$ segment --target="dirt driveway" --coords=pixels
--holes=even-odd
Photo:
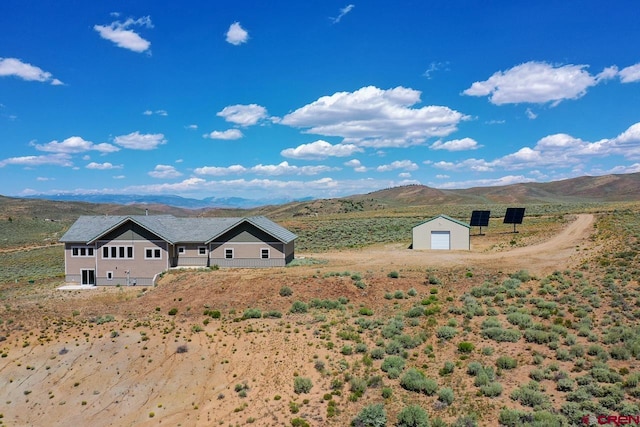
[[[384,266],[388,268],[445,267],[479,267],[509,271],[523,269],[535,274],[543,275],[580,264],[588,253],[584,248],[593,245],[589,238],[593,232],[594,215],[590,214],[579,214],[550,238],[542,242],[528,246],[515,248],[506,247],[498,251],[485,251],[492,241],[480,236],[472,236],[472,249],[467,251],[411,250],[399,244],[393,244],[359,250],[349,250],[302,255],[327,260],[333,266],[348,269],[374,268]],[[503,240],[508,237],[502,235]]]

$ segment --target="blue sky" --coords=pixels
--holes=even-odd
[[[640,172],[640,30],[638,1],[398,1],[339,2],[335,1],[183,1],[118,1],[100,2],[4,0],[0,3],[0,173],[3,196],[62,193],[171,194],[200,198],[209,197],[336,197],[407,184],[422,184],[441,189],[551,181],[579,176]]]

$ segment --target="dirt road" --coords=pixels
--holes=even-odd
[[[561,270],[580,263],[584,246],[590,244],[589,238],[593,231],[594,218],[592,214],[580,214],[550,239],[534,245],[517,248],[507,248],[498,252],[479,252],[473,242],[471,251],[412,250],[396,244],[375,248],[368,248],[361,250],[349,250],[324,253],[311,256],[328,260],[333,265],[349,268],[375,267],[384,265],[388,267],[401,268],[430,267],[475,266],[509,271],[513,270],[524,269],[536,274],[547,274],[555,270]]]

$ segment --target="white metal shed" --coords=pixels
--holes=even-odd
[[[412,249],[418,249],[445,250],[470,250],[470,226],[467,224],[444,215],[440,215],[423,222],[412,228]]]

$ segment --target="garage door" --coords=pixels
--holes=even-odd
[[[431,231],[431,249],[444,250],[450,250],[450,231]]]

